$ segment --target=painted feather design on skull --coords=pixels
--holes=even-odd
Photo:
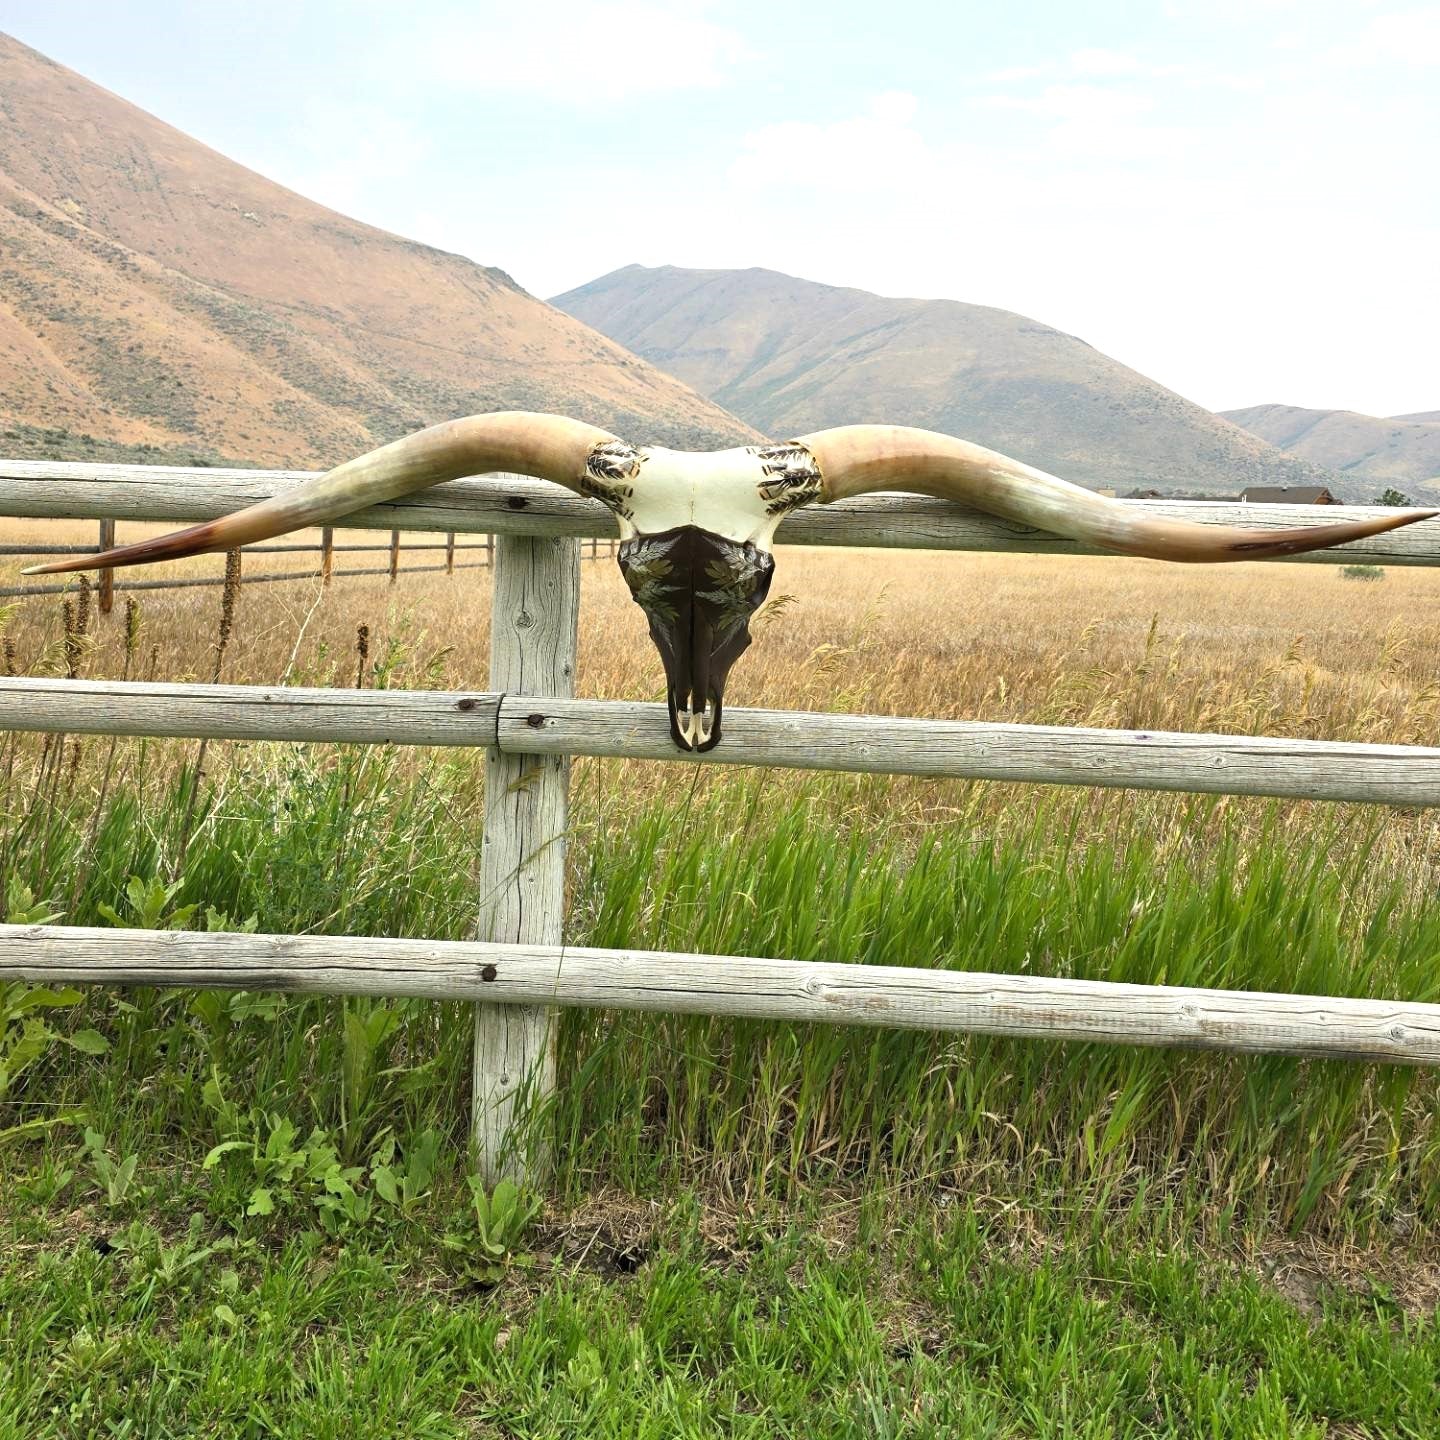
[[[634,486],[646,457],[643,452],[623,441],[616,440],[598,445],[591,450],[578,485],[582,493],[603,503],[614,513],[628,520],[634,519],[632,504]]]
[[[760,461],[767,479],[758,486],[761,498],[766,501],[767,514],[774,516],[785,514],[817,499],[821,492],[822,478],[814,457],[806,447],[793,442],[748,448]]]

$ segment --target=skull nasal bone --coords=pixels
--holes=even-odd
[[[703,613],[699,605],[691,605],[690,610],[691,630],[690,645],[691,711],[695,714],[703,714],[711,697],[711,687],[710,683],[712,646],[714,638],[713,627]]]

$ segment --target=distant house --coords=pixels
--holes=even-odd
[[[1251,487],[1244,490],[1238,498],[1245,503],[1328,504],[1343,503],[1324,486],[1292,486],[1288,487]]]
[[[1160,499],[1222,503],[1235,503],[1243,497],[1237,495],[1223,495],[1188,492],[1177,492],[1163,493],[1154,489],[1137,489],[1126,493],[1124,499]]]

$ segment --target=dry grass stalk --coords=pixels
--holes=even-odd
[[[733,704],[1042,723],[1243,733],[1431,744],[1440,726],[1440,682],[1431,657],[1440,652],[1440,572],[1391,568],[1382,584],[1354,585],[1329,566],[1244,564],[1210,568],[1121,559],[782,549],[776,594],[758,622],[756,644],[735,669]],[[262,587],[247,596],[247,624],[212,638],[228,680],[274,684],[294,648],[293,680],[315,684],[362,684],[381,656],[388,684],[470,689],[488,673],[489,585],[485,571],[357,579],[326,591],[318,580]],[[577,693],[603,698],[661,699],[664,683],[640,613],[612,564],[585,564]],[[834,784],[835,804],[877,826],[921,828],[960,822],[1000,829],[1024,821],[1013,787],[859,777]],[[157,592],[147,602],[147,631],[153,643],[147,678],[193,678],[209,612],[193,591]],[[1079,836],[1101,837],[1139,826],[1183,848],[1184,798],[1095,792],[1076,807]],[[608,807],[644,803],[677,783],[672,767],[607,761],[577,765],[577,793],[593,794]],[[1424,813],[1377,816],[1378,847],[1420,883],[1440,876],[1440,827]],[[22,654],[43,654],[59,640],[55,608],[37,600],[18,604],[9,629]],[[1274,814],[1282,832],[1303,833],[1314,821],[1314,805],[1235,800],[1223,808],[1256,824]],[[0,528],[6,542],[88,540],[80,523],[12,521]],[[103,626],[85,665],[98,676],[125,673],[123,639]],[[146,769],[174,773],[189,747],[152,741]],[[775,773],[765,783],[775,802],[820,784],[814,777]],[[212,556],[167,568],[181,574],[214,573]],[[357,615],[366,615],[366,654],[360,655]],[[707,771],[695,782],[700,789],[726,781]]]

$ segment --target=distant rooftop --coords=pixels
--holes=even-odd
[[[1220,494],[1189,492],[1163,492],[1153,489],[1137,489],[1129,492],[1122,498],[1129,499],[1160,499],[1222,503],[1236,503],[1243,498],[1237,494]]]
[[[1321,486],[1293,486],[1289,487],[1250,487],[1244,490],[1239,497],[1242,502],[1251,503],[1325,504],[1340,504],[1340,500],[1328,488]]]

